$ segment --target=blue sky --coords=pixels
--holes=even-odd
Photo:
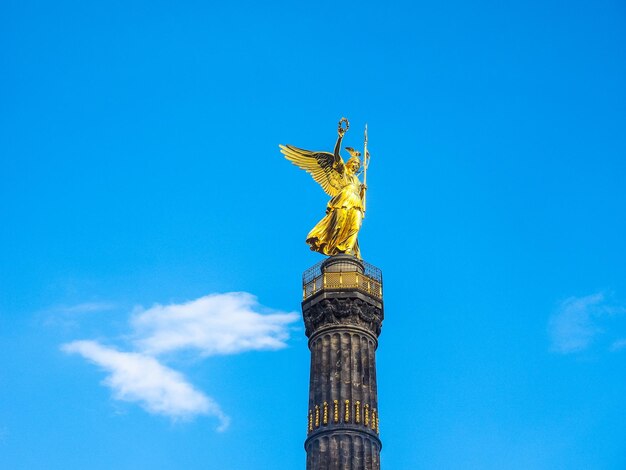
[[[372,157],[368,179],[368,211],[359,240],[364,258],[384,270],[386,316],[378,356],[382,462],[386,469],[626,469],[626,37],[626,7],[620,1],[436,2],[173,2],[8,2],[0,8],[0,467],[14,469],[296,469],[304,466],[309,355],[299,314],[301,272],[322,258],[304,245],[305,234],[322,217],[327,198],[318,185],[279,154],[278,143],[332,151],[339,117],[351,119],[346,145],[361,147],[363,126],[368,122]]]

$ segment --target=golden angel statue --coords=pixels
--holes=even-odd
[[[366,181],[366,173],[369,157],[367,150],[367,126],[365,133],[365,144],[364,181],[362,185],[357,175],[361,168],[360,153],[349,146],[345,149],[352,155],[345,164],[340,154],[342,140],[349,127],[347,118],[341,118],[338,125],[338,137],[333,153],[304,150],[290,145],[279,145],[282,154],[295,165],[308,172],[331,198],[327,205],[326,214],[309,233],[306,240],[311,250],[330,256],[343,253],[361,258],[357,236],[362,224],[365,211]]]

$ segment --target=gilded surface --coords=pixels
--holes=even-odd
[[[366,427],[379,434],[379,417],[378,419],[376,408],[372,408],[371,420],[370,417],[370,405],[367,403],[361,408],[361,402],[357,400],[354,404],[354,413],[352,416],[352,409],[350,399],[345,399],[344,404],[343,420],[342,423],[347,424],[356,424]],[[308,413],[307,430],[309,434],[323,426],[329,426],[332,430],[333,424],[340,424],[339,411],[339,400],[334,399],[334,410],[333,423],[329,422],[328,415],[328,403],[324,402],[322,407],[315,405],[314,410],[310,409]],[[323,407],[323,420],[319,420],[320,411]]]
[[[347,119],[343,118],[339,121],[338,130],[338,138],[335,146],[334,153],[310,151],[302,149],[289,145],[279,146],[284,156],[294,164],[309,173],[313,178],[331,198],[327,205],[325,217],[319,221],[307,236],[306,241],[311,250],[330,256],[343,253],[361,258],[357,236],[362,224],[365,211],[365,196],[366,192],[365,177],[369,155],[367,151],[367,133],[364,152],[366,157],[364,168],[364,183],[360,182],[358,175],[361,169],[360,152],[356,151],[350,147],[345,147],[352,157],[345,163],[340,154],[342,140],[349,127]]]
[[[382,290],[381,283],[363,274],[356,272],[325,272],[303,285],[303,300],[305,300],[323,289],[340,290],[348,290],[359,289],[379,299],[382,299]]]

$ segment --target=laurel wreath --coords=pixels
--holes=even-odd
[[[339,122],[338,125],[338,131],[341,135],[342,131],[343,133],[347,132],[350,126],[349,123],[348,119],[344,117],[342,117]],[[343,123],[345,123],[345,128],[343,127]]]

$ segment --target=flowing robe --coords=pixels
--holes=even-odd
[[[363,205],[360,182],[357,176],[349,173],[344,167],[343,176],[345,183],[340,192],[331,199],[327,205],[326,215],[309,233],[306,240],[312,250],[331,256],[337,254],[344,253],[353,255],[361,259],[357,236],[362,223],[363,213]]]

